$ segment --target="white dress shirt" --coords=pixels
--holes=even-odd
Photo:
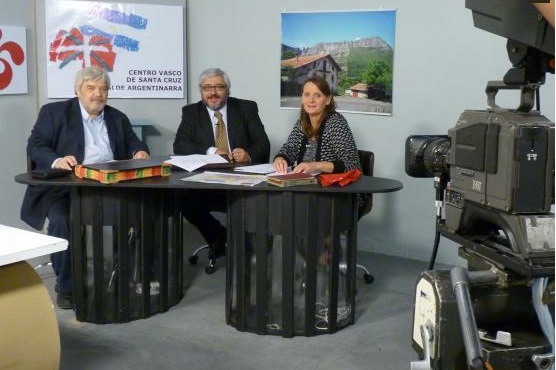
[[[83,164],[87,164],[107,161],[115,159],[114,158],[111,148],[103,112],[94,119],[90,116],[80,104],[81,112],[83,119],[83,124],[85,136],[85,154]]]

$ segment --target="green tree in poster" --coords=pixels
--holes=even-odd
[[[285,60],[288,59],[293,58],[297,55],[296,54],[294,51],[290,50],[285,50],[287,51],[282,51],[281,58],[281,60]]]
[[[379,87],[386,90],[391,90],[392,86],[392,68],[388,63],[383,60],[378,59],[374,59],[370,61],[362,75],[363,82],[371,86]]]
[[[360,79],[356,77],[348,77],[345,72],[340,72],[339,77],[339,88],[338,93],[339,95],[343,95],[347,89],[361,81],[360,80]]]

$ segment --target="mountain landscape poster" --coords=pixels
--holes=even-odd
[[[304,80],[314,75],[319,75],[327,80],[332,90],[339,111],[369,114],[392,115],[394,42],[396,14],[394,10],[363,10],[357,11],[287,12],[281,14],[282,40],[281,38],[280,108],[300,108],[301,87]]]

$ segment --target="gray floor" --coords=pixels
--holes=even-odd
[[[291,339],[274,336],[262,336],[238,331],[225,323],[224,310],[225,269],[221,267],[212,275],[206,275],[203,270],[204,257],[199,265],[190,267],[192,280],[183,300],[167,312],[129,323],[98,325],[76,321],[73,311],[56,309],[60,330],[62,351],[61,356],[61,369],[134,369],[237,369],[246,370],[301,369],[367,369],[396,370],[409,369],[409,363],[417,358],[411,347],[411,333],[414,287],[417,277],[426,266],[426,262],[418,262],[395,257],[359,252],[358,261],[371,269],[376,279],[372,285],[367,285],[359,278],[357,285],[356,323],[333,334],[320,335],[315,337],[295,337]],[[54,275],[49,266],[37,270],[43,279],[53,297]]]

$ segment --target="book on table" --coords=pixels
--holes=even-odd
[[[94,180],[107,184],[121,181],[160,176],[168,176],[172,173],[170,164],[165,162],[165,159],[152,159],[148,160],[140,159],[130,159],[128,160],[119,160],[79,165],[75,166],[74,171],[76,177]]]
[[[287,173],[289,174],[275,175],[271,175],[267,176],[267,183],[277,186],[283,187],[292,186],[309,185],[318,183],[316,176],[312,174],[302,173]]]

